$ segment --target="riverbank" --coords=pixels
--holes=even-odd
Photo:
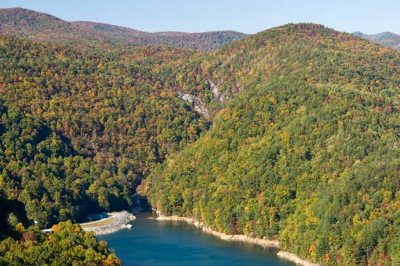
[[[158,212],[156,212],[158,216],[154,219],[162,221],[182,221],[195,226],[200,229],[204,232],[212,235],[218,237],[223,240],[230,241],[244,242],[261,246],[265,248],[275,248],[279,249],[280,247],[279,241],[275,240],[271,240],[263,238],[255,238],[244,235],[231,235],[215,231],[210,228],[203,223],[192,218],[176,216],[166,216],[162,215]],[[320,266],[320,265],[300,258],[296,255],[292,253],[286,251],[280,250],[277,255],[281,258],[289,260],[299,265],[308,266]]]
[[[136,219],[136,218],[133,214],[126,211],[117,212],[107,213],[108,217],[98,220],[92,222],[82,223],[79,225],[86,231],[90,231],[95,233],[95,235],[100,235],[109,234],[125,228],[131,228],[130,222]]]
[[[101,219],[90,222],[78,224],[83,228],[84,231],[90,232],[94,232],[95,235],[100,235],[109,234],[117,231],[122,229],[131,228],[130,222],[137,218],[131,213],[126,211],[122,211],[120,212],[116,212],[100,214],[98,215],[102,215],[107,216]],[[50,233],[53,230],[50,228],[48,229],[43,229],[42,232]]]

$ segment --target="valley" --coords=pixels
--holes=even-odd
[[[396,265],[400,263],[400,51],[313,23],[284,24],[249,36],[231,31],[193,34],[173,32],[150,33],[94,22],[68,22],[43,13],[20,9],[0,9],[0,264],[119,265],[123,263],[103,239],[118,242],[112,238],[125,230],[96,238],[89,225],[80,225],[90,214],[154,208],[160,216],[193,221],[217,236],[240,236],[239,239],[260,239],[302,261],[304,265]],[[147,234],[134,227],[129,231],[131,238]],[[149,221],[168,236],[173,230]],[[189,244],[193,237],[197,241],[203,237],[182,233]],[[125,215],[122,223],[116,221],[119,228],[134,218]],[[277,266],[280,263],[274,252],[267,252]],[[215,248],[228,254],[237,252],[234,246],[231,250]],[[53,233],[41,233],[41,229],[52,228]],[[151,231],[142,219],[137,223]],[[258,252],[253,263],[261,263]],[[157,245],[156,238],[146,245]],[[200,244],[201,252],[209,250]],[[163,253],[167,259],[169,251]]]

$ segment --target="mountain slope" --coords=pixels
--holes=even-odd
[[[400,57],[399,53],[317,25],[297,24],[271,29],[215,52],[211,57],[210,78],[216,81],[220,90],[232,95],[232,99],[216,116],[210,130],[197,141],[172,156],[152,173],[147,183],[147,192],[153,206],[165,215],[176,215],[193,217],[204,222],[215,230],[231,234],[242,234],[262,238],[278,239],[284,249],[325,265],[395,265],[400,262],[400,178],[399,173],[400,165],[399,132]]]
[[[354,32],[353,35],[358,37],[372,41],[383,45],[397,49],[400,49],[400,35],[393,33],[389,32],[385,32],[371,35],[365,34],[361,32]]]
[[[72,192],[76,184],[71,186],[70,182],[72,177],[69,171],[76,172],[90,164],[94,167],[93,163],[74,155],[65,139],[53,132],[39,119],[19,112],[17,108],[7,105],[0,99],[0,207],[0,265],[40,265],[59,264],[68,265],[84,263],[95,265],[121,265],[120,261],[108,249],[106,243],[99,243],[93,234],[89,234],[83,231],[78,224],[73,226],[71,222],[61,223],[53,227],[54,234],[41,233],[36,226],[27,227],[32,224],[28,218],[35,218],[40,225],[52,223],[56,220],[64,220],[75,211],[79,211],[78,202],[82,197],[85,205],[90,205],[90,200],[84,195],[78,195]],[[82,175],[80,179],[74,179],[84,182]]]
[[[211,52],[206,52],[147,46],[118,48],[75,49],[66,42],[70,37],[83,45],[116,40],[119,44],[128,42],[131,35],[148,35],[134,30],[96,23],[69,23],[50,16],[39,17],[22,14],[19,19],[23,24],[3,20],[2,31],[47,42],[50,36],[62,45],[53,43],[41,44],[9,37],[0,39],[0,92],[4,103],[0,101],[0,190],[0,201],[15,204],[26,211],[22,214],[1,209],[7,217],[0,216],[0,226],[8,229],[13,237],[0,243],[0,257],[8,253],[9,262],[15,260],[13,247],[22,252],[32,250],[20,247],[18,239],[25,232],[18,223],[32,224],[34,219],[43,226],[70,219],[76,221],[90,212],[131,208],[141,199],[135,193],[138,184],[152,172],[145,185],[147,194],[154,207],[165,214],[192,216],[218,231],[278,239],[282,247],[305,258],[328,265],[397,265],[400,261],[400,175],[399,126],[400,54],[394,50],[313,24],[293,24],[271,29]],[[187,45],[186,33],[155,33],[156,38],[173,37]],[[195,112],[194,102],[203,104],[210,112],[209,121]],[[108,253],[90,237],[88,241],[100,254],[102,261]],[[64,238],[74,232],[81,245],[80,232],[67,223]],[[41,253],[39,244],[35,253],[24,256],[29,259]],[[49,242],[40,234],[40,243]],[[88,34],[82,39],[81,28]]]
[[[167,154],[196,139],[207,127],[207,121],[194,112],[190,106],[177,97],[174,83],[169,84],[163,71],[163,59],[173,65],[176,56],[184,60],[191,52],[150,47],[130,50],[126,50],[127,55],[120,55],[106,52],[82,52],[52,44],[42,45],[12,38],[1,38],[0,43],[0,88],[1,96],[15,117],[19,117],[18,113],[29,116],[25,121],[7,122],[7,115],[0,119],[0,164],[1,172],[0,187],[8,198],[15,199],[25,204],[28,217],[31,221],[36,220],[41,228],[60,221],[82,219],[89,213],[104,210],[115,210],[133,207],[135,203],[132,195],[141,179],[147,176],[153,167],[164,159]]]
[[[62,41],[77,40],[81,38],[95,34],[94,32],[82,30],[70,23],[50,15],[21,8],[12,8],[10,9],[0,9],[0,31],[1,35],[11,35],[19,37],[28,38],[39,41],[48,41],[55,40]],[[98,39],[101,36],[97,36]]]
[[[198,33],[178,33],[174,32],[152,33],[144,32],[128,28],[101,23],[89,22],[68,22],[47,14],[19,8],[11,9],[0,9],[0,34],[5,35],[10,35],[27,38],[38,41],[59,42],[66,43],[88,41],[93,41],[126,45],[165,45],[173,47],[197,49],[200,50],[212,50],[237,40],[244,39],[247,35],[242,33],[231,31],[226,31]]]

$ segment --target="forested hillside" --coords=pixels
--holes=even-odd
[[[299,24],[280,27],[263,32],[214,53],[210,72],[220,89],[231,95],[236,95],[216,116],[210,130],[197,141],[172,156],[152,173],[147,184],[149,196],[154,207],[164,214],[193,217],[204,222],[215,230],[231,234],[244,234],[261,238],[278,239],[284,249],[325,265],[397,265],[400,261],[400,151],[399,146],[400,126],[400,53],[317,25]]]
[[[94,236],[71,224],[94,212],[127,209],[137,206],[137,199],[144,195],[150,199],[152,206],[164,214],[194,217],[217,231],[279,240],[283,249],[324,265],[395,265],[400,263],[400,126],[400,54],[394,50],[314,24],[292,24],[274,28],[209,52],[158,46],[152,44],[209,50],[243,37],[230,32],[201,34],[169,33],[150,34],[105,24],[85,22],[69,23],[48,15],[21,9],[0,10],[0,33],[9,36],[0,38],[0,236],[0,264],[47,264],[54,262],[82,263],[86,265],[119,265],[119,261],[107,248],[105,243],[96,242]],[[44,235],[37,229],[60,223],[54,227],[55,234]],[[138,185],[143,183],[144,193],[140,197],[136,192]],[[44,249],[50,252],[48,257],[40,257]]]
[[[29,219],[38,221],[40,226],[48,226],[58,221],[83,218],[89,212],[126,208],[133,205],[131,197],[136,187],[156,164],[164,159],[166,154],[177,150],[181,146],[196,139],[207,126],[207,121],[194,112],[188,104],[178,98],[173,86],[161,80],[156,55],[153,59],[143,58],[146,50],[132,51],[129,64],[117,55],[84,54],[67,48],[39,45],[13,39],[2,39],[0,46],[0,91],[6,106],[2,108],[0,137],[2,141],[0,164],[2,171],[0,183],[8,198],[17,199],[25,204]],[[176,57],[175,53],[184,58],[186,52],[171,52],[170,58]],[[158,53],[168,58],[169,49]]]
[[[54,226],[51,235],[39,231],[37,227],[31,226],[33,218],[41,226],[75,217],[82,211],[83,207],[91,207],[91,199],[83,193],[79,194],[85,184],[77,183],[85,177],[84,171],[95,171],[95,165],[91,161],[78,156],[73,156],[73,152],[66,141],[45,125],[38,119],[29,115],[22,114],[17,108],[7,106],[0,98],[0,189],[0,241],[0,265],[109,265],[121,265],[119,259],[108,250],[106,243],[97,241],[93,233],[86,233],[77,225],[72,225],[71,221]]]
[[[95,237],[68,223],[58,225],[54,233],[49,236],[39,232],[37,228],[45,228],[59,222],[70,220],[75,222],[85,219],[89,213],[135,208],[139,203],[135,193],[136,187],[158,162],[162,162],[167,154],[176,151],[186,144],[195,141],[203,130],[207,130],[209,122],[194,111],[192,106],[177,97],[177,92],[189,92],[188,87],[181,87],[173,79],[178,66],[192,56],[193,52],[160,48],[143,47],[126,50],[99,48],[95,50],[86,49],[78,50],[53,44],[44,45],[8,37],[0,39],[0,184],[1,202],[0,215],[1,239],[6,239],[0,243],[0,263],[22,265],[57,263],[88,265],[119,265],[119,260],[107,250],[106,243],[97,243]],[[49,253],[44,257],[40,257],[44,250]]]
[[[139,46],[144,45],[165,46],[203,50],[212,50],[241,39],[245,38],[248,34],[232,31],[221,31],[198,33],[168,32],[149,33],[124,27],[116,26],[102,23],[90,22],[68,22],[47,14],[20,8],[12,8],[8,9],[0,9],[0,35],[11,35],[38,41],[45,42],[68,43],[82,46],[82,43],[93,45],[97,45],[100,43],[111,45],[116,44],[128,46]]]

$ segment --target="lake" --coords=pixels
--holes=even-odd
[[[249,265],[292,266],[296,264],[278,258],[276,254],[277,250],[271,249],[265,249],[259,246],[244,243],[224,241],[216,237],[203,233],[197,228],[184,222],[168,221],[159,221],[152,219],[146,219],[150,216],[145,214],[139,214],[133,224],[132,229],[126,229],[107,235],[98,236],[98,240],[105,240],[109,243],[109,247],[114,250],[123,263],[123,265],[141,265],[145,266],[154,265],[188,265],[192,266],[205,265],[209,266],[218,265]]]

